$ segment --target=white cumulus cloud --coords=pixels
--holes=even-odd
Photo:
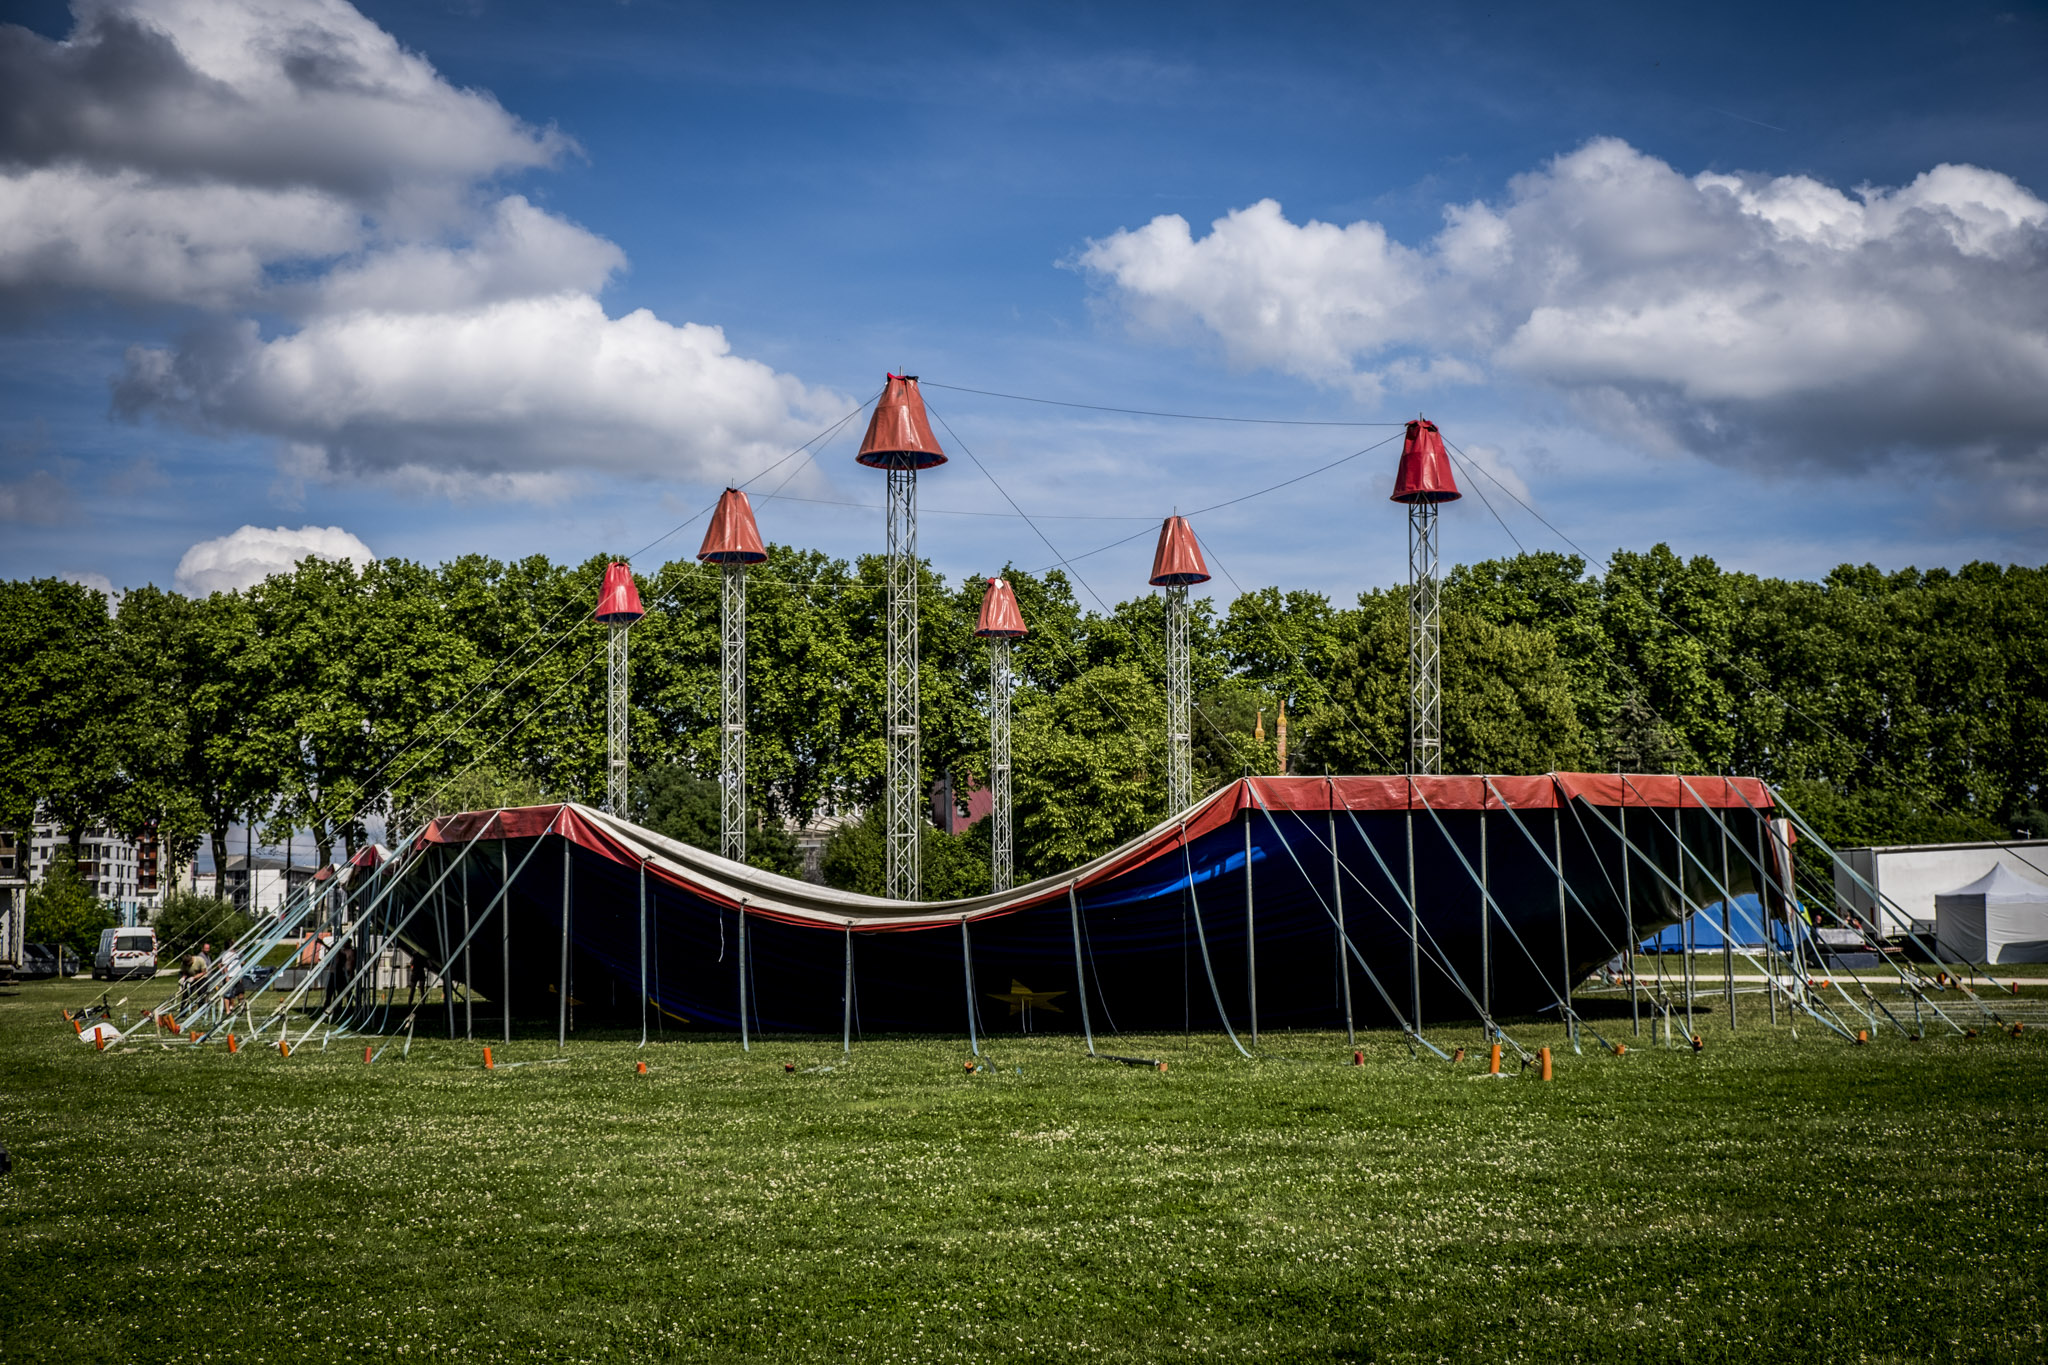
[[[609,316],[597,296],[628,264],[617,245],[516,195],[488,192],[493,176],[554,163],[574,144],[512,116],[487,93],[457,88],[344,0],[74,0],[75,30],[57,43],[15,26],[0,26],[0,308],[44,305],[67,291],[200,309],[205,317],[174,344],[132,347],[114,389],[118,413],[278,439],[275,496],[290,504],[309,482],[375,476],[411,493],[549,499],[587,471],[675,477],[729,477],[735,466],[790,449],[849,404],[732,352],[720,327],[667,322],[645,311]],[[27,493],[0,490],[0,516],[33,515]],[[242,314],[260,309],[286,324],[265,334]]]
[[[364,541],[340,527],[264,528],[246,524],[230,534],[197,543],[184,552],[176,568],[173,585],[178,592],[196,596],[247,588],[274,574],[289,572],[307,558],[368,564],[376,558]]]
[[[644,309],[612,319],[591,296],[571,293],[508,301],[460,312],[357,312],[316,319],[296,333],[265,342],[250,323],[173,351],[133,350],[115,401],[128,413],[156,412],[198,425],[261,432],[291,442],[298,471],[314,477],[405,472],[416,487],[423,476],[596,472],[718,478],[735,467],[783,453],[851,405],[848,399],[812,388],[757,361],[733,355],[720,328],[669,324]]]
[[[1383,390],[1504,375],[1555,386],[1605,427],[1638,442],[1732,458],[1857,467],[1888,455],[1937,453],[1964,471],[2048,475],[2048,203],[2007,176],[1979,167],[1940,165],[1901,188],[1846,192],[1805,176],[1692,175],[1614,139],[1599,139],[1513,180],[1503,201],[1449,206],[1437,236],[1414,248],[1392,241],[1377,223],[1292,223],[1270,199],[1227,214],[1198,239],[1183,219],[1170,215],[1091,243],[1075,258],[1139,330],[1217,344],[1234,363],[1279,369],[1376,398]]]

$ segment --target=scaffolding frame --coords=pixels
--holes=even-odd
[[[919,720],[919,666],[916,468],[890,467],[887,471],[886,733],[885,856],[886,895],[895,900],[921,899],[921,846],[918,809],[920,767]]]
[[[722,852],[727,859],[744,862],[746,854],[747,779],[746,686],[746,569],[743,564],[727,563],[721,566],[721,736],[720,769]]]
[[[607,742],[607,768],[606,811],[623,819],[628,813],[629,725],[629,690],[628,635],[631,622],[613,622],[608,625],[606,726]]]
[[[1186,585],[1166,586],[1167,612],[1166,670],[1168,721],[1167,785],[1168,789],[1168,815],[1175,815],[1193,805],[1191,694],[1188,589]]]
[[[993,636],[989,640],[990,670],[990,773],[991,890],[998,893],[1012,888],[1014,881],[1014,839],[1011,776],[1011,640]]]
[[[1434,502],[1422,501],[1409,503],[1409,656],[1408,660],[1410,728],[1408,770],[1411,775],[1439,775],[1441,767],[1440,703],[1441,699],[1440,667],[1441,663],[1438,579],[1439,559],[1437,506]]]

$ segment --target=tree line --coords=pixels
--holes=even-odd
[[[157,831],[166,864],[187,864],[203,842],[224,863],[230,824],[254,822],[267,843],[309,830],[323,861],[355,850],[377,817],[403,828],[443,811],[559,799],[598,800],[604,788],[604,629],[589,619],[606,558],[575,564],[465,556],[433,569],[396,558],[359,566],[313,559],[244,591],[190,597],[148,586],[125,594],[112,614],[100,592],[55,578],[0,583],[0,824],[24,830],[38,806],[76,838],[88,826]],[[1442,586],[1444,771],[1518,773],[1563,769],[1750,774],[1774,782],[1833,839],[1851,843],[1991,838],[2048,831],[2048,570],[1977,563],[1953,572],[1841,567],[1817,583],[1740,574],[1659,546],[1593,570],[1577,556],[1537,552],[1454,568]],[[1102,852],[1164,817],[1164,602],[1157,594],[1091,609],[1063,573],[1008,570],[1031,634],[1014,646],[1013,748],[1019,876],[1043,874]],[[1196,764],[1200,786],[1278,769],[1276,711],[1289,714],[1289,772],[1400,772],[1406,764],[1406,588],[1371,589],[1341,607],[1319,593],[1268,588],[1193,607]],[[884,562],[773,545],[749,578],[749,780],[757,862],[787,870],[795,856],[783,826],[876,804],[884,781]],[[639,579],[649,614],[631,630],[634,810],[654,825],[715,848],[719,703],[718,572],[681,559]],[[921,599],[923,764],[971,783],[985,776],[989,677],[986,647],[971,634],[985,579],[949,584],[925,567]],[[963,894],[987,886],[984,831],[928,836],[927,895]],[[880,834],[856,821],[827,850],[828,880],[879,891]]]

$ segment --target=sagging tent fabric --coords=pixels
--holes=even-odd
[[[982,1028],[1080,1029],[1082,988],[1097,1031],[1246,1027],[1255,1009],[1261,1028],[1342,1026],[1346,982],[1359,1023],[1405,1024],[1419,991],[1423,1023],[1475,1014],[1481,1000],[1503,1015],[1541,1008],[1638,937],[1718,899],[1722,867],[1732,893],[1757,892],[1770,794],[1755,780],[1558,774],[1533,777],[1244,778],[1089,864],[994,895],[937,903],[904,903],[839,891],[745,867],[579,804],[469,813],[437,821],[416,841],[410,879],[425,880],[475,842],[436,915],[404,936],[430,959],[462,937],[460,916],[489,903],[503,877],[533,852],[512,888],[504,931],[476,935],[452,969],[490,996],[509,959],[514,1013],[553,1017],[566,929],[569,995],[583,1014],[637,1019],[642,988],[640,896],[645,870],[647,964],[643,988],[669,1026],[739,1027],[743,922],[749,1023],[767,1030],[838,1031],[849,986],[861,1030],[964,1032],[971,997]],[[1624,859],[1618,828],[1624,823],[1637,855]]]
[[[2011,872],[2001,861],[1981,877],[1955,890],[1935,896],[1937,938],[1941,952],[1955,960],[1983,964],[2048,962],[2048,888]]]

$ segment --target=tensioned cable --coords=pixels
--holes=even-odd
[[[1638,593],[1638,597],[1661,619],[1717,658],[1740,669],[1753,691],[1762,691],[1777,700],[1790,711],[1853,749],[1865,749],[1825,719],[1811,713],[1759,676],[1759,670],[1749,661],[1726,653],[1700,637],[1644,594]],[[1446,438],[1446,445],[1468,469],[1476,469],[1588,563],[1598,563],[1611,574],[1611,560],[1593,556],[1538,512],[1482,464]],[[2036,864],[2003,840],[1986,840],[2038,872],[2048,873],[2048,869]]]
[[[1398,426],[1405,427],[1406,423],[1264,418],[1180,413],[1133,409],[1012,394],[947,384],[928,379],[919,381],[924,386],[1036,404],[1111,413],[1173,419],[1261,425],[1357,428]]]
[[[513,686],[558,649],[574,632],[577,627],[572,626],[555,635],[545,651],[499,688],[465,719],[443,733],[428,753],[443,749],[503,696]],[[881,391],[875,394],[800,445],[749,477],[736,487],[745,488],[821,442],[827,440],[872,403]],[[458,708],[533,644],[534,640],[548,630],[579,599],[567,597],[554,613],[509,655],[453,704]],[[413,773],[429,756],[424,754],[395,778],[377,788],[376,794],[367,798],[336,823],[345,825],[362,820],[390,795],[391,790]],[[714,509],[715,502],[691,515],[628,556],[629,560],[647,553]],[[362,780],[365,787],[377,782],[389,768],[427,736],[421,734],[408,741]],[[426,800],[431,802],[457,777],[476,765],[472,762],[429,794]],[[797,471],[793,471],[776,490],[786,485]]]
[[[1235,1048],[1249,1060],[1252,1055],[1239,1039],[1229,1021],[1214,973],[1200,911],[1184,819],[1179,824],[1180,839],[1187,879],[1186,886],[1192,910],[1205,971],[1219,1019]]]
[[[884,505],[842,500],[809,498],[792,495],[768,494],[763,499],[819,505],[855,508],[866,510],[886,510]],[[920,506],[920,515],[940,515],[1010,519],[1019,514],[1011,513]],[[1069,514],[1042,514],[1040,519],[1112,521],[1152,521],[1149,515]]]

